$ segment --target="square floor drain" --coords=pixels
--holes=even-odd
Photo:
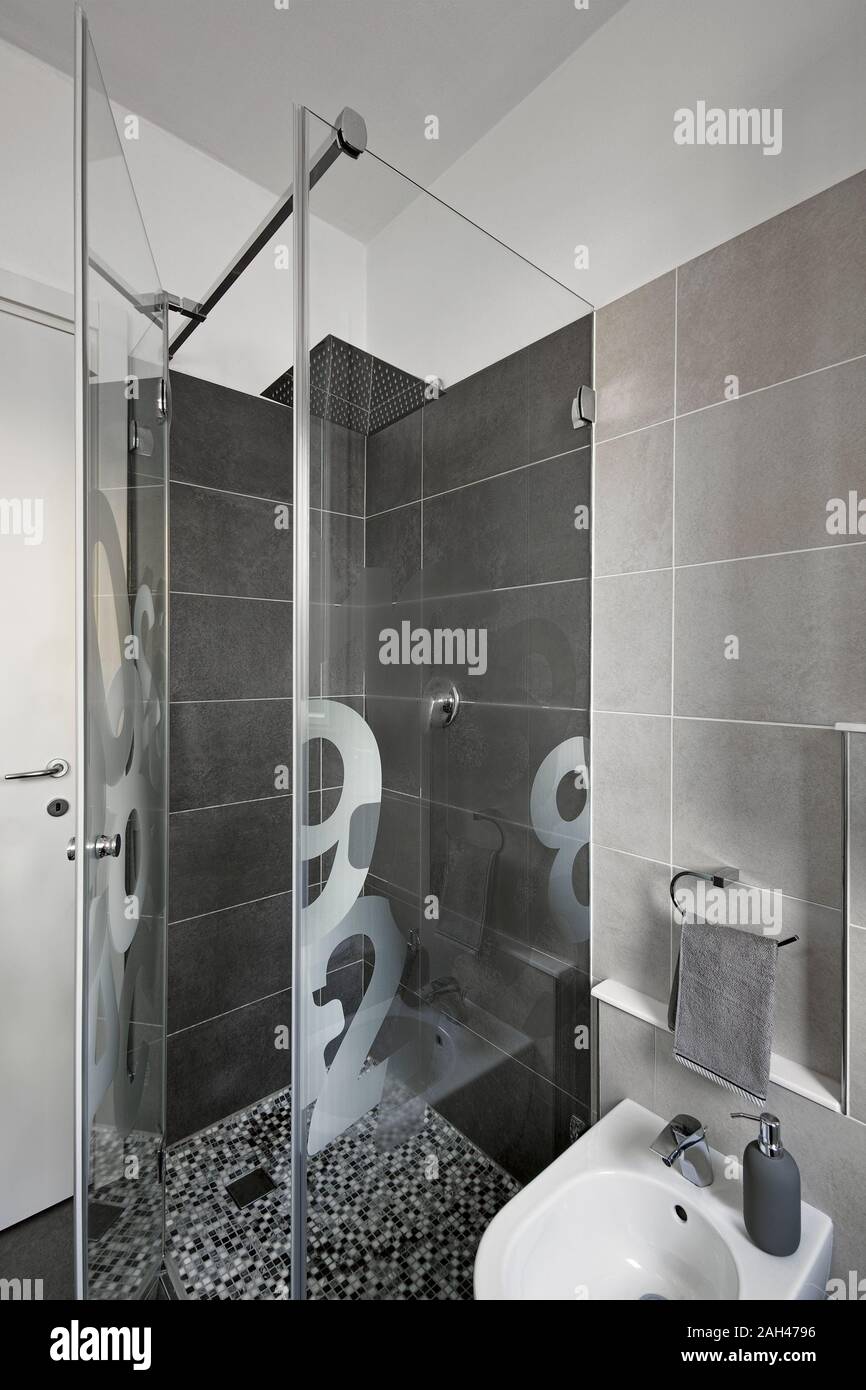
[[[226,1185],[226,1190],[232,1198],[238,1208],[243,1209],[272,1190],[277,1186],[264,1168],[259,1167]]]
[[[87,1220],[89,1241],[95,1242],[100,1240],[123,1214],[125,1209],[121,1205],[92,1199],[88,1204]]]

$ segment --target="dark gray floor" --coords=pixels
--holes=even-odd
[[[42,1297],[46,1300],[72,1300],[74,1295],[73,1260],[73,1209],[71,1198],[0,1232],[0,1279],[42,1280]]]

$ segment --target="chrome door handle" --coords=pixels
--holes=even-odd
[[[100,859],[108,857],[120,857],[121,847],[122,842],[120,833],[112,836],[102,834],[97,836],[91,847],[95,858]],[[68,860],[74,861],[76,857],[76,840],[74,836],[68,841],[66,853]]]
[[[96,839],[93,846],[94,857],[98,859],[109,857],[119,857],[121,850],[121,834],[112,835],[100,834]]]
[[[67,760],[60,758],[54,758],[44,768],[12,774],[5,774],[4,780],[24,780],[47,777],[58,778],[68,774],[70,765]]]

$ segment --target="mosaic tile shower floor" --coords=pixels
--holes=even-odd
[[[308,1297],[312,1299],[400,1300],[471,1300],[474,1256],[482,1233],[495,1213],[519,1190],[519,1185],[428,1106],[411,1103],[386,1115],[372,1111],[309,1164]],[[167,1242],[188,1297],[195,1299],[287,1300],[290,1292],[290,1105],[287,1091],[174,1146],[169,1155]],[[267,1168],[277,1187],[241,1210],[225,1190],[227,1184],[258,1165]]]

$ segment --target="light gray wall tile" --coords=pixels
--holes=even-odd
[[[677,569],[675,583],[675,714],[825,725],[841,720],[866,721],[866,544],[796,554]],[[739,640],[739,658],[726,659],[726,644],[731,635]]]
[[[594,842],[667,863],[670,856],[670,719],[661,717],[617,714],[593,714],[593,764],[592,785]]]
[[[865,538],[856,531],[839,537],[828,531],[828,504],[833,498],[847,501],[851,489],[866,497],[866,358],[690,415],[676,422],[676,560],[681,564],[845,543]]]
[[[775,1052],[835,1080],[841,1075],[842,1007],[842,918],[840,910],[783,898],[782,936],[799,935],[799,941],[785,946],[779,953],[777,964]]]
[[[629,1098],[651,1110],[653,1109],[654,1061],[654,1030],[652,1025],[603,1003],[598,1010],[599,1044],[599,1113],[603,1115],[623,1099]]]
[[[594,568],[597,575],[665,568],[672,563],[673,471],[673,423],[666,422],[598,445],[595,463],[595,499]]]
[[[670,871],[668,866],[596,846],[592,853],[593,948],[592,959],[593,975],[596,980],[613,979],[660,1000],[667,1000],[670,980]]]
[[[604,307],[597,313],[596,385],[598,396],[597,440],[607,439],[672,417],[674,404],[674,331],[676,276],[671,272]]]
[[[681,414],[723,399],[726,375],[737,374],[741,394],[866,352],[866,239],[855,233],[866,221],[866,172],[861,172],[679,268],[677,408]],[[642,345],[652,352],[653,344],[648,337]]]
[[[671,702],[671,608],[672,570],[598,578],[594,584],[595,640],[595,704],[599,709],[652,714],[669,714]]]
[[[837,735],[829,731],[766,725],[676,719],[674,723],[673,751],[673,861],[691,867],[721,864],[737,867],[744,882],[782,891],[793,897],[839,907],[841,888],[840,787]]]

